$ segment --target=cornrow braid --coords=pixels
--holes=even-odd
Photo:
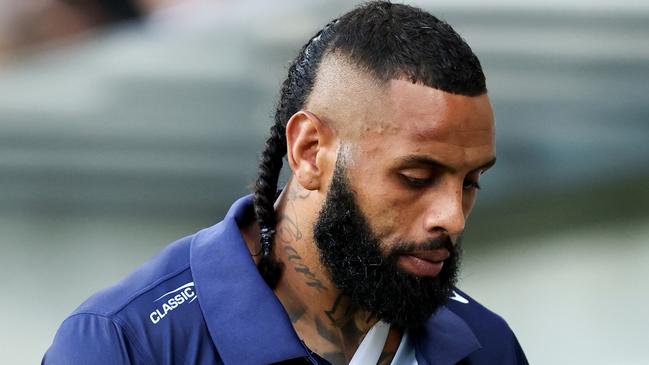
[[[274,203],[278,196],[278,180],[283,164],[283,159],[287,151],[287,145],[285,133],[286,125],[291,116],[302,108],[313,87],[318,66],[334,33],[333,26],[338,20],[334,20],[328,24],[305,44],[289,67],[287,79],[283,82],[273,124],[260,159],[253,197],[254,209],[257,221],[260,227],[260,237],[261,249],[257,255],[262,254],[258,264],[258,270],[269,286],[274,289],[281,276],[282,270],[282,264],[272,257],[272,244],[277,220],[274,208]]]

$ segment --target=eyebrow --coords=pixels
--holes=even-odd
[[[438,168],[444,169],[452,172],[456,172],[456,169],[452,167],[427,156],[411,155],[412,156],[407,156],[400,160],[400,164],[402,167],[419,166],[423,165]],[[496,157],[493,157],[492,159],[485,163],[471,170],[471,172],[481,170],[479,171],[484,172],[496,164]]]

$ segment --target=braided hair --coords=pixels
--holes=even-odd
[[[278,180],[283,164],[283,159],[287,152],[287,145],[285,131],[286,125],[291,116],[302,108],[314,84],[316,71],[333,33],[334,20],[322,29],[304,45],[296,58],[290,65],[287,78],[283,83],[279,100],[275,115],[275,122],[270,130],[270,134],[265,144],[258,170],[253,199],[256,218],[260,226],[261,257],[258,264],[258,268],[262,276],[271,288],[275,286],[281,275],[282,268],[280,263],[271,257],[271,248],[274,231],[277,222],[274,207],[274,203],[278,196]]]
[[[282,85],[273,124],[260,159],[253,197],[254,210],[260,229],[261,256],[257,268],[271,289],[275,287],[281,275],[283,265],[272,257],[272,244],[277,220],[273,205],[278,196],[278,180],[283,164],[283,159],[287,152],[286,125],[289,119],[303,107],[313,88],[320,63],[326,54],[340,54],[381,82],[402,78],[447,92],[469,96],[476,96],[486,92],[485,80],[480,63],[467,44],[449,25],[423,10],[414,7],[382,1],[374,1],[365,4],[329,23],[305,44],[288,68],[288,76]]]

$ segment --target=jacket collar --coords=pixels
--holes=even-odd
[[[417,357],[419,365],[451,365],[456,364],[461,360],[482,347],[471,329],[464,320],[445,306],[442,306],[426,323],[423,327],[417,330],[413,331],[413,335]]]
[[[200,306],[213,342],[225,364],[267,364],[295,358],[308,356],[305,347],[295,332],[288,316],[280,302],[259,274],[238,227],[238,222],[242,222],[246,213],[251,209],[252,199],[250,195],[238,200],[233,204],[223,221],[196,234],[191,246],[190,263]],[[464,320],[447,308],[442,306],[420,329],[412,331],[419,365],[441,365],[454,364],[482,346]]]
[[[190,258],[190,264],[201,309],[214,344],[225,364],[268,364],[292,358],[307,356],[305,349],[295,332],[288,316],[280,302],[259,274],[237,225],[251,205],[251,197],[245,197],[235,202],[222,222],[198,233],[192,243]]]

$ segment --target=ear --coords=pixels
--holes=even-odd
[[[286,126],[287,158],[296,180],[302,187],[308,190],[316,190],[327,186],[328,172],[335,161],[335,133],[313,113],[301,110],[291,117]]]

